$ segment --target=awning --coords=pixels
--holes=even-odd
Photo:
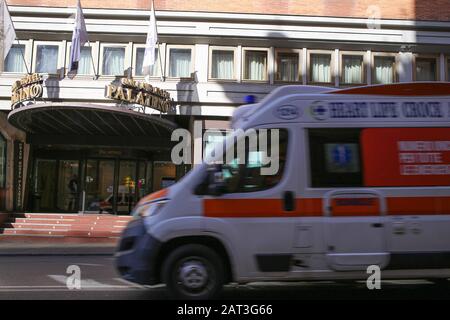
[[[47,141],[51,143],[72,144],[117,145],[132,146],[141,145],[146,146],[155,144],[164,145],[159,142],[165,142],[168,148],[167,138],[169,142],[171,133],[178,125],[157,115],[151,115],[120,107],[91,104],[69,103],[45,103],[30,105],[18,108],[9,113],[8,120],[11,124],[27,133],[27,138],[31,139],[31,143],[38,141]]]

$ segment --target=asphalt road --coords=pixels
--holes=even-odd
[[[164,286],[144,287],[121,280],[113,267],[113,256],[1,256],[0,261],[0,300],[40,299],[84,299],[117,300],[121,299],[148,300],[167,299]],[[286,299],[299,299],[303,300],[318,299],[345,299],[349,300],[370,299],[450,299],[450,285],[436,285],[424,280],[405,281],[383,281],[381,290],[368,290],[364,282],[344,283],[321,282],[277,283],[255,283],[239,286],[235,285],[227,286],[220,299],[263,299],[267,300]],[[67,268],[72,265],[80,266],[81,276],[81,289],[69,290],[66,285],[68,275]]]

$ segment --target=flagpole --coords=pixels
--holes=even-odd
[[[158,48],[158,56],[160,64],[160,73],[161,81],[164,82],[163,67],[162,63],[161,54],[159,38],[158,36],[158,42],[157,40]],[[156,34],[158,35],[157,23],[156,18],[156,12],[154,4],[154,0],[152,0],[152,8],[154,12],[155,16],[155,24]]]

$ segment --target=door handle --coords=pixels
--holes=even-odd
[[[384,225],[381,223],[373,223],[371,226],[375,228],[382,228]]]
[[[284,211],[294,211],[295,209],[295,196],[294,192],[290,191],[285,191],[283,195],[283,207]]]
[[[404,234],[406,233],[405,224],[402,222],[394,222],[393,225],[393,230],[394,234]]]

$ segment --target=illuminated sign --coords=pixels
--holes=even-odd
[[[30,74],[19,80],[14,83],[12,87],[11,105],[12,109],[16,108],[19,105],[26,101],[34,100],[42,97],[43,93],[43,79],[41,75],[37,74]]]
[[[116,100],[130,104],[137,104],[145,107],[149,107],[157,110],[163,113],[169,112],[172,106],[173,102],[170,98],[169,92],[152,86],[152,85],[142,82],[136,81],[132,79],[122,78],[120,85],[110,84],[106,87],[105,97],[111,99]]]

